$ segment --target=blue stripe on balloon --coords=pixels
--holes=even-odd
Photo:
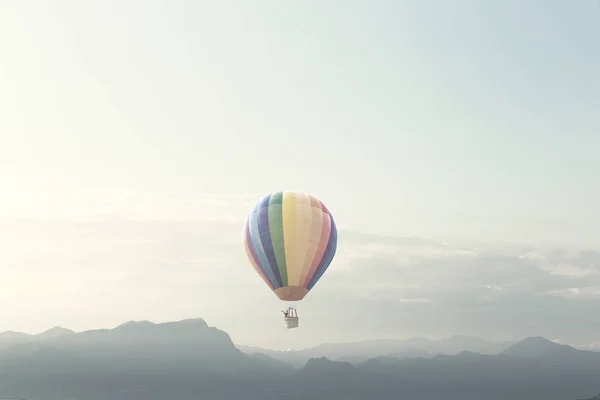
[[[260,237],[258,226],[258,204],[252,211],[249,220],[250,234],[252,242],[259,260],[259,267],[275,288],[279,287],[278,286],[278,282],[273,273],[269,265]]]
[[[255,247],[252,241],[251,237],[248,223],[250,216],[247,217],[245,228],[244,231],[245,240],[248,246],[248,249],[250,253],[250,255],[259,269],[261,269],[260,265],[260,261],[256,253]],[[274,289],[272,283],[267,276],[263,273],[261,274],[265,275],[266,283],[271,287],[269,288]]]
[[[271,238],[271,234],[269,226],[269,207],[270,195],[262,200],[259,204],[257,216],[258,224],[258,231],[260,235],[261,242],[268,264],[264,268],[269,268],[272,274],[275,278],[277,282],[276,288],[282,287],[283,285],[274,250]]]

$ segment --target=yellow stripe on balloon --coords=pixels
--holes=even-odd
[[[301,286],[303,286],[307,276],[309,273],[312,265],[315,258],[321,237],[321,233],[323,226],[323,211],[318,201],[311,196],[311,223],[307,243],[307,250],[303,265],[301,269],[302,270],[299,281]]]
[[[303,193],[296,193],[296,211],[297,215],[296,220],[296,237],[294,257],[291,264],[288,264],[288,270],[291,274],[291,278],[288,277],[290,286],[301,286],[301,280],[302,270],[308,249],[308,242],[312,220],[311,201],[308,195]]]
[[[297,249],[297,231],[297,216],[296,193],[294,192],[284,191],[282,201],[282,218],[283,232],[285,247],[286,266],[288,279],[288,286],[293,286],[293,270],[294,270],[293,266]]]

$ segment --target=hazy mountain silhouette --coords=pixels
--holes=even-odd
[[[30,335],[19,332],[8,331],[0,333],[0,349],[1,349],[20,344],[29,343],[39,341],[44,341],[48,339],[56,338],[76,333],[73,331],[60,327],[55,327],[36,335]]]
[[[432,357],[438,354],[455,354],[462,351],[469,351],[484,354],[497,354],[511,345],[515,342],[503,342],[497,343],[474,337],[456,335],[438,341],[424,338],[398,339],[382,339],[348,343],[323,344],[315,347],[301,350],[277,351],[248,346],[237,346],[243,351],[249,354],[260,353],[292,364],[299,367],[305,364],[308,359],[317,357],[326,357],[332,360],[345,361],[356,363],[373,357],[394,355],[399,358]]]
[[[7,331],[5,332],[0,333],[0,343],[3,344],[11,344],[23,342],[32,336],[24,333],[9,331]]]
[[[60,327],[56,327],[52,328],[40,334],[33,336],[41,340],[55,338],[66,336],[69,335],[76,333],[74,331]]]
[[[563,345],[553,342],[542,337],[531,337],[525,339],[522,341],[509,347],[501,352],[501,354],[522,357],[537,357],[560,356],[571,356],[577,354],[589,354],[589,352],[579,350],[567,345]]]
[[[166,399],[331,399],[408,399],[505,400],[528,400],[533,399],[560,400],[584,398],[600,389],[600,353],[582,351],[540,338],[528,338],[501,351],[498,355],[461,351],[453,355],[433,355],[422,350],[398,350],[397,341],[378,341],[364,342],[353,348],[366,352],[376,349],[381,352],[394,350],[391,355],[354,359],[354,363],[335,361],[321,355],[309,358],[299,369],[263,354],[247,355],[235,347],[227,333],[207,325],[203,319],[190,319],[171,323],[128,322],[113,329],[95,330],[77,333],[61,328],[54,328],[40,335],[25,335],[12,332],[0,334],[5,346],[0,352],[0,396],[19,396],[31,399],[59,400],[70,399],[90,400],[111,399],[143,400]],[[468,345],[478,343],[479,348],[491,349],[486,341],[473,341],[455,337],[436,342],[420,339],[405,341],[404,346],[430,344],[432,349],[448,349],[456,351],[459,342]],[[318,348],[343,354],[350,344],[328,344],[310,350],[316,353]]]
[[[577,399],[580,400],[600,400],[600,394],[597,395],[591,398],[585,399]]]

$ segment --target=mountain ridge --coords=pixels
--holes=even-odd
[[[236,346],[247,354],[261,353],[293,364],[298,367],[303,365],[310,358],[325,356],[330,359],[343,361],[348,359],[361,360],[368,358],[380,356],[386,356],[394,354],[401,357],[411,357],[417,354],[424,357],[432,357],[438,354],[455,354],[461,351],[466,350],[487,354],[496,354],[517,342],[493,342],[481,338],[463,335],[454,335],[438,340],[419,337],[404,339],[396,339],[388,338],[367,340],[354,342],[332,343],[326,343],[300,350],[281,351],[241,345]]]
[[[433,354],[416,351],[356,360],[352,362],[332,360],[324,356],[311,357],[302,365],[298,367],[262,354],[246,354],[236,347],[227,333],[198,318],[157,324],[147,321],[129,321],[110,329],[100,329],[74,333],[62,329],[49,330],[48,339],[26,342],[0,350],[0,395],[28,393],[37,398],[60,400],[65,398],[95,400],[126,397],[130,400],[146,400],[200,398],[206,399],[239,398],[274,400],[283,398],[340,399],[387,399],[402,391],[408,398],[435,400],[441,397],[452,400],[477,400],[483,398],[490,400],[529,400],[533,399],[558,400],[584,398],[599,389],[597,372],[600,368],[600,353],[581,351],[540,338],[526,338],[495,354],[480,354],[467,349],[452,354]],[[449,343],[466,343],[463,337]],[[409,343],[423,343],[420,339]]]
[[[600,400],[600,392],[599,394],[593,397],[585,399],[577,399],[580,400]]]

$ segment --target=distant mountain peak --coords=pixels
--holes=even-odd
[[[464,357],[462,358],[469,357],[473,358],[476,357],[484,357],[486,356],[479,353],[474,352],[465,350],[460,352],[455,355],[457,357]]]
[[[529,337],[511,346],[502,352],[501,354],[514,356],[527,357],[536,357],[561,354],[568,352],[577,352],[578,350],[570,346],[556,343],[543,337],[538,336],[536,337]]]
[[[122,324],[113,329],[119,330],[124,329],[140,329],[159,326],[170,326],[174,325],[183,326],[196,326],[204,328],[208,327],[208,325],[204,319],[200,318],[190,318],[177,321],[158,323],[154,323],[150,321],[145,320],[139,321],[129,321]]]
[[[206,322],[203,318],[187,318],[189,319],[185,319],[174,322],[168,322],[165,324],[176,324],[174,323],[181,325],[194,325],[208,327],[208,325]]]
[[[452,335],[447,339],[468,339],[473,340],[471,339],[480,340],[486,340],[479,337],[467,335],[455,334],[453,335]]]
[[[524,339],[520,342],[511,347],[518,346],[538,347],[545,348],[571,347],[567,345],[563,345],[550,340],[540,336],[530,337]]]
[[[123,328],[136,327],[141,327],[154,326],[155,324],[149,321],[144,320],[142,321],[135,321],[131,320],[121,324],[116,327],[115,329]]]
[[[45,338],[53,338],[62,337],[62,336],[74,334],[75,332],[69,329],[68,329],[58,326],[51,328],[43,332],[38,335],[37,336]]]
[[[552,341],[541,336],[532,336],[524,339],[520,342],[536,342],[543,343],[556,343]]]
[[[0,333],[0,338],[3,339],[15,339],[28,337],[29,335],[26,334],[21,332],[9,331],[5,331]]]
[[[325,357],[319,357],[317,358],[310,358],[306,363],[304,367],[297,371],[300,376],[304,375],[313,375],[325,377],[340,376],[346,376],[349,374],[360,374],[360,371],[352,364],[348,362],[338,361],[333,361]]]
[[[328,365],[337,363],[338,362],[334,361],[331,360],[326,357],[311,357],[307,362],[307,366],[310,365]]]

